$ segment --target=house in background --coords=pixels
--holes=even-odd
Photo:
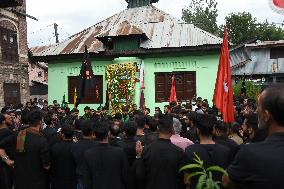
[[[25,13],[26,13],[26,0],[5,0],[0,2],[0,107],[4,107],[6,105],[12,104],[16,105],[20,103],[26,103],[30,98],[29,86],[28,65],[28,58],[27,35],[27,25]]]
[[[34,98],[47,100],[48,94],[48,67],[46,63],[42,62],[37,62],[33,63],[29,63],[29,78],[30,94],[32,100]]]
[[[195,95],[205,98],[210,102],[213,96],[219,59],[220,50],[222,39],[198,28],[192,24],[185,23],[181,20],[175,18],[152,5],[152,3],[158,2],[158,0],[127,0],[128,8],[70,37],[64,41],[58,44],[41,47],[30,48],[34,58],[38,61],[48,62],[48,100],[50,104],[54,100],[61,101],[63,94],[66,93],[68,102],[73,105],[74,91],[82,62],[85,44],[88,48],[95,77],[95,87],[87,92],[79,107],[81,112],[86,105],[95,108],[101,105],[108,104],[107,101],[120,101],[125,100],[119,97],[123,93],[129,95],[134,95],[133,101],[124,101],[129,104],[139,104],[140,96],[140,82],[136,82],[133,87],[133,80],[139,77],[139,71],[140,65],[144,65],[144,80],[145,88],[144,90],[146,105],[153,112],[155,107],[162,107],[169,102],[171,86],[171,79],[174,74],[178,101],[189,101]],[[128,72],[134,68],[127,63],[132,63],[136,65],[136,74],[132,74],[131,77],[125,77],[124,73],[118,76],[117,71],[121,68]],[[115,77],[118,77],[118,86],[110,87],[108,85],[114,85]],[[110,97],[115,93],[116,98]]]
[[[233,80],[237,81],[239,78],[245,77],[247,81],[248,79],[262,85],[266,85],[272,83],[284,83],[284,40],[280,40],[278,41],[256,41],[248,43],[243,44],[231,50],[230,51],[230,57],[232,74]]]

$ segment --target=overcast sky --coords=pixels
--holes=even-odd
[[[30,47],[40,45],[44,45],[55,42],[53,26],[50,25],[57,22],[60,36],[60,41],[67,38],[67,37],[95,24],[100,21],[105,19],[121,11],[127,7],[125,0],[50,0],[46,1],[38,0],[27,0],[27,13],[37,18],[40,21],[35,21],[31,19],[28,19],[28,42]],[[271,8],[269,4],[269,0],[217,0],[219,13],[218,24],[223,24],[225,16],[233,12],[240,12],[247,11],[260,20],[268,19],[271,22],[280,23],[284,23],[284,14],[276,14]],[[159,3],[153,4],[158,8],[180,19],[182,8],[183,8],[189,5],[191,0],[160,0]]]

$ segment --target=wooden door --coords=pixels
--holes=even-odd
[[[6,106],[10,104],[14,104],[12,105],[16,106],[21,103],[20,96],[20,84],[18,83],[4,83],[4,98],[5,104]]]

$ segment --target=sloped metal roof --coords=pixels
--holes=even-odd
[[[192,24],[187,24],[175,18],[151,5],[152,6],[147,6],[127,9],[104,20],[70,37],[64,41],[58,44],[48,46],[31,48],[34,56],[43,56],[56,55],[80,53],[84,53],[84,46],[87,45],[89,52],[97,52],[105,50],[102,43],[96,38],[111,36],[111,37],[118,36],[122,36],[144,34],[148,39],[141,42],[140,47],[146,49],[169,48],[188,47],[222,44],[222,39],[211,34],[196,27]]]
[[[245,47],[254,48],[262,48],[277,47],[283,47],[284,45],[284,40],[279,40],[277,41],[259,41],[255,43],[246,44]]]

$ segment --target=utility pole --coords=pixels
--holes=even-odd
[[[59,37],[58,30],[58,26],[55,22],[54,25],[54,29],[55,33],[56,43],[59,43]]]

